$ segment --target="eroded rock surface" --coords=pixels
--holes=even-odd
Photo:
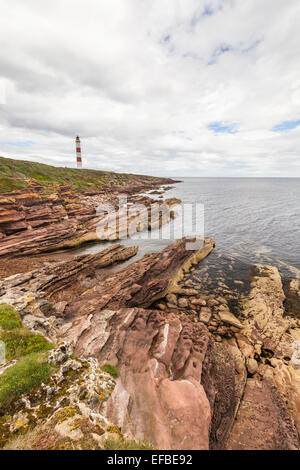
[[[233,315],[226,298],[200,295],[198,286],[203,281],[194,268],[214,247],[213,239],[205,239],[202,249],[194,251],[187,250],[184,239],[177,241],[159,253],[149,255],[119,271],[101,278],[97,273],[104,266],[133,255],[135,251],[117,245],[91,257],[83,256],[71,262],[65,262],[46,268],[39,273],[28,273],[6,279],[0,286],[0,300],[16,305],[25,325],[36,331],[42,331],[47,337],[74,343],[75,358],[95,358],[100,364],[109,363],[116,367],[119,373],[112,393],[103,404],[100,412],[127,435],[137,440],[145,440],[162,449],[299,449],[300,421],[300,368],[295,367],[295,342],[300,341],[300,326],[297,312],[287,311],[284,306],[285,298],[279,273],[275,267],[257,265],[253,269],[249,293]],[[96,281],[63,300],[59,296],[62,287],[73,284],[81,276],[85,283],[87,275]]]
[[[118,367],[119,376],[115,390],[107,402],[107,417],[118,425],[127,434],[139,440],[151,441],[155,447],[162,449],[208,449],[210,445],[210,433],[212,446],[219,449],[226,439],[235,415],[237,398],[235,378],[235,358],[230,349],[223,345],[216,343],[203,323],[195,323],[184,317],[180,319],[172,313],[166,315],[159,311],[137,308],[124,308],[116,311],[105,310],[99,315],[92,316],[88,322],[74,320],[72,327],[66,333],[66,338],[77,338],[75,354],[97,357],[100,362],[108,362]]]
[[[164,316],[159,312],[133,308],[116,311],[111,315],[106,329],[108,336],[101,349],[95,344],[95,354],[99,359],[114,363],[118,366],[120,377],[116,388],[107,404],[107,415],[128,434],[140,439],[147,439],[160,449],[209,449],[210,406],[201,381],[202,367],[210,338],[205,326],[182,322],[174,315]],[[76,346],[81,352],[87,339],[81,338]]]
[[[237,420],[233,427],[230,437],[227,444],[227,449],[242,450],[295,450],[299,449],[298,435],[283,399],[276,387],[274,381],[266,379],[261,380],[248,379],[244,395],[237,418]]]
[[[73,358],[73,348],[71,343],[63,343],[49,354],[48,361],[56,370],[47,384],[43,384],[37,389],[21,397],[5,410],[6,414],[0,413],[0,446],[9,449],[53,450],[74,449],[101,449],[106,439],[121,431],[104,416],[102,411],[116,384],[114,378],[102,371],[96,358],[90,358],[82,360]]]
[[[285,308],[288,314],[296,315],[299,319],[300,317],[300,280],[298,279],[293,279],[285,282],[284,285],[285,293],[286,297]]]
[[[28,255],[75,247],[86,242],[99,240],[96,228],[106,216],[97,214],[97,209],[100,204],[108,204],[112,208],[117,208],[119,196],[129,196],[127,201],[146,205],[146,214],[144,228],[148,228],[148,210],[152,201],[150,197],[136,195],[137,191],[143,192],[166,183],[172,183],[172,180],[164,178],[149,181],[141,176],[137,182],[123,186],[114,186],[82,195],[74,192],[67,186],[48,187],[46,194],[42,186],[31,184],[29,188],[13,192],[0,194],[0,257],[12,257],[18,255]],[[120,227],[112,233],[107,233],[106,239],[115,240],[119,239],[128,229],[128,220],[131,220],[131,226],[133,233],[140,217],[133,214],[127,216],[124,212],[120,218]],[[166,210],[166,214],[160,215],[158,224],[165,223],[175,214]],[[170,208],[175,204],[176,200],[166,200],[165,205]],[[163,205],[165,201],[157,201],[157,205]],[[154,223],[152,228],[158,225]]]
[[[284,316],[284,309],[283,302],[285,298],[279,273],[276,267],[258,265],[254,267],[250,294],[243,307],[244,327],[237,335],[237,342],[246,362],[248,370],[248,377],[243,398],[226,447],[232,449],[283,449],[299,449],[299,411],[300,377],[299,373],[294,367],[292,362],[294,341],[300,335],[299,322],[292,316]]]

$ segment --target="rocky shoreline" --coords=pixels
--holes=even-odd
[[[149,254],[115,272],[110,272],[109,267],[130,259],[137,253],[139,247],[125,247],[116,241],[124,229],[127,216],[120,219],[117,236],[107,238],[117,243],[93,255],[78,255],[70,249],[95,240],[95,228],[101,221],[95,210],[100,203],[109,203],[116,207],[119,195],[127,195],[129,204],[135,202],[144,204],[147,214],[153,200],[142,194],[149,190],[161,196],[161,185],[166,191],[173,180],[163,179],[158,181],[126,187],[111,188],[109,192],[79,195],[64,187],[46,196],[37,187],[0,195],[0,338],[23,338],[15,351],[10,354],[8,363],[0,367],[0,444],[1,448],[60,449],[154,448],[159,449],[221,449],[294,450],[300,448],[300,368],[298,362],[300,336],[299,285],[297,281],[284,284],[276,267],[256,265],[249,274],[249,291],[236,300],[230,291],[222,295],[209,289],[201,262],[214,250],[214,239],[205,238],[201,247],[193,251],[186,249],[186,239],[177,240],[159,253]],[[24,340],[43,345],[43,351],[31,346],[30,352],[41,355],[36,360],[48,370],[47,379],[23,393],[12,392],[9,400],[1,389],[1,379],[5,386],[16,368],[26,362],[28,355],[19,355],[19,345],[24,345]],[[14,308],[14,324],[6,319],[1,323],[1,305]],[[156,202],[171,207],[179,201],[160,198]],[[156,228],[148,224],[141,226],[133,224],[135,231]],[[170,215],[159,219],[159,224],[167,223],[174,215]],[[237,301],[233,311],[232,299]]]
[[[158,178],[151,180],[141,177],[122,186],[112,185],[97,191],[80,193],[73,190],[68,186],[47,186],[45,194],[45,188],[35,182],[30,182],[27,188],[7,193],[0,193],[0,278],[19,272],[26,272],[30,266],[39,268],[43,262],[59,259],[59,255],[42,260],[38,255],[52,253],[65,250],[75,249],[87,243],[100,242],[96,230],[104,216],[97,215],[97,207],[108,204],[117,209],[119,204],[119,197],[126,197],[129,204],[143,204],[150,209],[150,204],[154,202],[150,197],[139,195],[155,188],[166,187],[176,181],[166,178]],[[128,223],[127,217],[120,213],[120,227],[114,239],[127,233],[121,233],[123,223],[126,231]],[[170,207],[179,201],[172,199],[156,201],[158,205],[165,203]],[[14,263],[7,262],[9,258],[17,259],[18,268]],[[106,238],[113,241],[114,237],[108,234]]]

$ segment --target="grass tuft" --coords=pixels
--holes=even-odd
[[[5,331],[0,335],[0,339],[5,343],[6,353],[6,357],[7,361],[14,359],[18,359],[29,354],[36,352],[42,352],[51,350],[54,346],[46,340],[42,335],[36,334],[31,332],[25,328],[21,327],[10,331]]]
[[[5,343],[6,355],[6,360],[9,361],[14,359],[18,359],[29,354],[36,352],[42,352],[47,351],[53,348],[53,345],[46,340],[42,335],[34,333],[22,326],[18,313],[9,305],[2,303],[0,306],[0,340]]]
[[[110,364],[104,364],[101,369],[102,371],[107,373],[111,375],[113,378],[117,378],[118,376],[118,369],[114,366]]]
[[[15,365],[7,369],[0,377],[0,409],[3,409],[23,394],[30,392],[33,388],[39,386],[42,382],[46,383],[50,378],[51,366],[45,362],[44,355],[40,353],[36,353],[27,356]]]
[[[0,328],[3,330],[10,330],[21,327],[21,322],[18,314],[10,305],[3,303],[1,304],[0,305]]]

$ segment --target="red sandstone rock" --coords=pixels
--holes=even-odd
[[[114,422],[121,427],[122,431],[139,439],[148,439],[159,449],[208,449],[211,412],[210,405],[201,382],[202,368],[208,345],[211,340],[209,334],[203,325],[197,325],[187,321],[183,323],[173,314],[165,315],[155,311],[133,308],[116,311],[106,310],[89,318],[83,317],[75,319],[72,325],[66,332],[66,338],[77,337],[76,354],[97,356],[101,362],[108,362],[118,366],[119,376],[117,386],[107,405],[107,416]]]
[[[281,396],[273,381],[265,380],[259,382],[254,379],[248,379],[243,400],[235,423],[232,430],[227,446],[228,449],[237,450],[295,450],[299,449],[299,445],[297,433],[290,416]]]
[[[92,289],[87,291],[83,297],[71,303],[66,307],[65,314],[68,316],[80,315],[87,311],[91,312],[95,310],[104,309],[116,309],[122,307],[149,306],[155,301],[167,294],[182,265],[194,256],[194,252],[186,249],[187,239],[179,239],[159,253],[154,253],[146,255],[140,260],[128,266],[123,270],[107,278]],[[204,258],[213,249],[214,241],[210,239],[206,239],[203,248],[198,251],[200,258],[202,253]]]
[[[281,279],[276,267],[258,265],[254,267],[250,293],[243,306],[243,315],[246,319],[243,323],[243,328],[238,336],[238,343],[242,353],[248,365],[256,350],[255,358],[259,361],[258,370],[252,368],[252,372],[256,374],[254,378],[249,377],[247,381],[244,395],[233,427],[227,445],[228,449],[237,449],[248,450],[252,449],[269,450],[299,449],[299,435],[300,427],[299,412],[300,382],[298,372],[283,363],[282,358],[291,357],[292,351],[291,346],[294,340],[292,331],[288,331],[290,326],[294,324],[294,320],[284,315],[283,301],[284,297]],[[299,329],[294,331],[295,335],[299,334]],[[272,356],[277,357],[273,362]]]
[[[96,356],[101,363],[108,362],[117,366],[119,373],[117,385],[106,406],[106,415],[126,433],[137,439],[147,439],[160,449],[298,449],[300,428],[300,375],[288,364],[292,354],[291,345],[299,332],[293,319],[284,315],[282,283],[277,268],[259,266],[255,268],[251,291],[243,306],[239,328],[231,326],[237,319],[228,316],[229,312],[221,310],[225,324],[220,325],[207,307],[202,308],[208,328],[202,323],[193,322],[172,304],[172,313],[165,306],[163,311],[152,310],[150,304],[169,293],[184,294],[175,281],[182,278],[178,273],[187,272],[194,254],[186,251],[184,240],[179,240],[158,254],[149,255],[101,281],[73,299],[52,301],[56,294],[81,278],[93,277],[96,269],[130,254],[124,247],[112,247],[97,255],[79,257],[75,260],[47,267],[41,271],[14,276],[3,281],[0,286],[0,302],[5,301],[18,307],[23,321],[33,329],[36,323],[51,338],[74,341],[76,353],[81,356]],[[209,331],[217,332],[216,341]],[[214,243],[207,240],[210,250]],[[256,361],[257,367],[249,368]],[[208,254],[206,245],[203,254]]]
[[[0,226],[13,223],[25,219],[25,213],[21,211],[11,210],[0,210]]]
[[[118,201],[118,195],[128,193],[130,202],[139,202],[149,208],[153,200],[145,196],[141,196],[141,200],[135,199],[134,193],[172,182],[168,179],[150,180],[141,178],[126,186],[115,187],[113,193],[109,190],[98,194],[94,197],[82,196],[71,191],[69,187],[59,187],[53,188],[53,194],[47,196],[41,193],[42,188],[37,186],[28,189],[2,194],[0,198],[0,232],[8,236],[8,239],[0,238],[0,256],[12,256],[38,253],[76,246],[87,236],[87,241],[99,241],[96,232],[96,228],[102,218],[96,215],[96,209],[100,203],[112,203],[116,208]],[[159,217],[157,225],[148,223],[148,212],[146,208],[144,225],[138,230],[154,228],[169,221],[174,215],[171,211]],[[127,215],[124,215],[121,224],[123,224],[123,231],[106,238],[116,240],[127,234]],[[175,203],[170,199],[166,204],[169,208]],[[131,227],[133,232],[137,230],[132,219]],[[160,201],[157,208],[164,202]]]

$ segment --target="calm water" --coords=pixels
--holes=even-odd
[[[216,241],[216,250],[205,263],[209,265],[212,277],[214,269],[224,268],[231,263],[235,266],[232,276],[238,279],[249,274],[249,266],[258,262],[277,266],[284,277],[300,277],[300,178],[182,178],[182,183],[174,184],[173,189],[165,193],[165,197],[177,197],[185,203],[199,203],[204,205],[205,229],[205,236],[212,236]],[[134,240],[121,241],[126,245],[139,244],[139,258],[148,252],[157,251],[169,244],[169,240],[138,240],[138,233]],[[103,249],[103,244],[87,247],[80,252],[92,253]],[[174,221],[175,235],[180,233],[181,219]]]

